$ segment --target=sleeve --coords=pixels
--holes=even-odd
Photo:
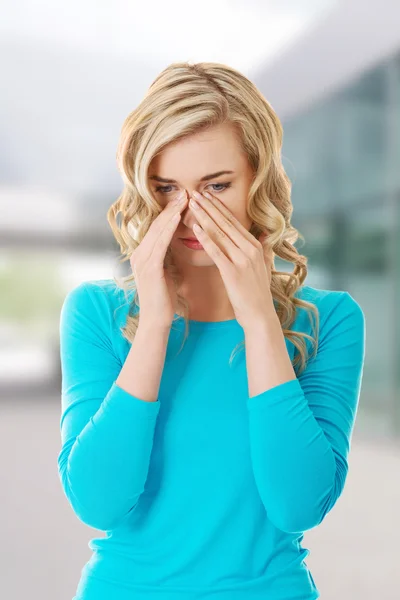
[[[160,406],[160,401],[148,402],[129,394],[114,382],[122,366],[113,349],[110,337],[107,333],[110,329],[110,311],[99,306],[100,293],[94,301],[87,282],[79,285],[68,293],[61,308],[60,319],[60,350],[62,381],[61,388],[62,407],[60,423],[62,448],[58,456],[58,471],[64,492],[78,518],[87,525],[105,531],[111,529],[135,507],[143,490],[148,471],[156,421]]]
[[[365,318],[361,308],[348,292],[331,291],[321,300],[319,345],[316,356],[309,360],[305,370],[296,379],[285,382],[247,400],[251,457],[255,481],[263,503],[271,521],[281,530],[291,533],[303,532],[320,524],[327,513],[331,510],[342,493],[347,475],[350,444],[358,406],[363,370],[365,351]]]

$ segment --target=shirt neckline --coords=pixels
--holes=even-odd
[[[222,321],[200,321],[192,319],[188,319],[189,328],[196,329],[207,329],[205,330],[213,329],[217,329],[233,327],[240,327],[240,325],[236,318]],[[174,316],[173,325],[177,325],[183,327],[185,326],[185,322],[184,317],[179,315],[175,313]]]

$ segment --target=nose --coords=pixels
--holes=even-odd
[[[182,217],[181,216],[181,221],[184,225],[190,229],[192,235],[194,236],[193,229],[192,230],[193,224],[197,223],[200,224],[196,219],[195,214],[193,210],[190,206],[188,202],[184,209],[183,209],[181,213]],[[189,201],[192,196],[190,192],[186,192],[188,197]]]

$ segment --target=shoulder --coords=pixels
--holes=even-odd
[[[333,328],[342,324],[342,328],[351,331],[355,328],[362,332],[365,328],[365,316],[362,307],[348,291],[338,290],[331,290],[321,289],[305,285],[298,289],[295,296],[301,299],[312,303],[318,308],[319,318],[320,337],[322,338]]]
[[[338,315],[350,312],[363,315],[363,311],[360,305],[349,292],[340,290],[331,290],[321,289],[306,285],[304,285],[296,291],[295,296],[299,298],[314,303],[321,311],[321,317],[333,311]]]
[[[61,310],[61,318],[64,320],[70,317],[84,316],[93,321],[100,327],[108,328],[112,326],[115,320],[119,320],[119,313],[126,313],[129,308],[133,295],[132,291],[126,291],[113,279],[96,279],[82,282],[69,290],[64,299]]]

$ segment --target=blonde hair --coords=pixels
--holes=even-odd
[[[122,126],[117,152],[117,165],[124,183],[123,191],[107,212],[107,218],[121,253],[120,262],[127,261],[143,239],[152,222],[162,210],[154,198],[147,184],[148,168],[153,158],[168,144],[186,136],[215,125],[229,123],[235,126],[242,149],[247,155],[255,176],[249,191],[248,213],[253,222],[250,231],[258,240],[261,233],[267,233],[262,245],[272,249],[273,254],[295,265],[292,272],[276,271],[272,263],[271,293],[284,336],[292,342],[298,352],[292,364],[299,374],[305,368],[308,357],[306,338],[313,342],[315,356],[319,337],[314,338],[305,332],[290,331],[299,307],[306,309],[311,322],[311,311],[315,317],[314,331],[319,329],[318,307],[295,296],[307,277],[307,258],[299,253],[293,244],[301,234],[290,223],[293,207],[291,201],[291,183],[282,165],[280,156],[283,134],[282,124],[271,106],[252,82],[236,70],[224,64],[207,62],[193,64],[179,62],[171,64],[156,77],[140,104],[128,115]],[[132,344],[139,322],[139,312],[132,314],[129,310],[125,326],[120,328],[123,335]],[[163,262],[178,289],[183,280],[174,262],[169,247]],[[133,274],[120,279],[125,293],[130,289],[135,290],[131,307],[140,307]],[[189,327],[187,301],[177,292],[177,302],[185,321],[185,343]],[[117,225],[117,216],[121,212],[121,222]]]

